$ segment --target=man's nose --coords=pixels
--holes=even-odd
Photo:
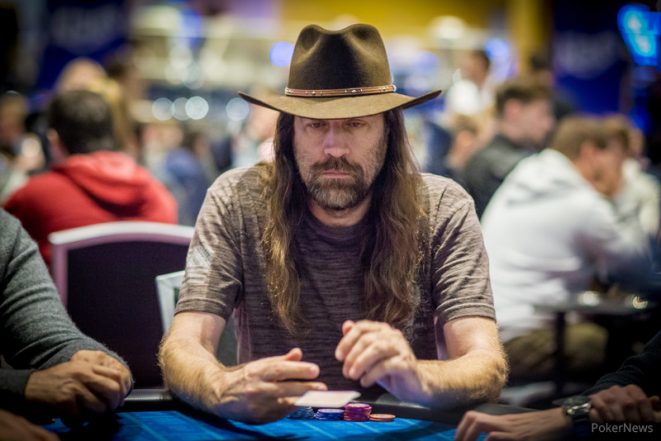
[[[337,125],[331,123],[325,135],[323,142],[323,149],[325,154],[335,157],[341,157],[345,155],[349,152],[346,136],[342,128]]]

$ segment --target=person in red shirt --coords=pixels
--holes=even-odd
[[[148,221],[170,223],[177,223],[177,209],[175,200],[166,188],[128,155],[119,151],[114,135],[111,108],[99,94],[83,90],[74,90],[61,93],[55,97],[48,109],[49,139],[55,164],[50,171],[34,177],[12,195],[6,203],[5,209],[19,219],[24,227],[38,244],[40,251],[46,262],[50,263],[50,246],[47,236],[52,232],[99,223],[118,221]]]

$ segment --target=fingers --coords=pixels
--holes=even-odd
[[[383,323],[368,321],[365,320],[355,323],[348,321],[343,324],[343,329],[344,335],[336,347],[335,356],[338,361],[344,361],[345,358],[362,335],[368,332],[373,332],[385,329],[384,327],[389,327],[387,324]]]
[[[29,422],[24,418],[6,411],[0,410],[0,438],[4,441],[55,441],[60,440],[56,435],[41,428]]]
[[[653,410],[654,418],[654,423],[661,423],[661,400],[658,396],[654,396],[650,398],[650,403]]]
[[[309,391],[314,390],[322,391],[327,390],[327,386],[323,383],[319,382],[301,382],[291,381],[287,382],[271,383],[272,387],[268,392],[271,396],[280,398],[285,397],[295,397],[297,398]]]
[[[119,406],[122,402],[125,395],[121,382],[117,381],[118,372],[112,368],[93,364],[78,358],[77,360],[63,363],[41,371],[36,371],[30,375],[25,391],[25,397],[30,402],[42,404],[59,416],[69,417],[74,420],[83,419],[90,416],[104,413]]]
[[[631,385],[624,388],[628,395],[629,400],[625,402],[624,409],[625,416],[629,422],[639,423],[642,422],[654,422],[654,415],[650,401],[644,392],[639,387]]]
[[[73,373],[72,378],[80,383],[74,392],[77,398],[78,406],[83,408],[78,412],[78,416],[86,416],[90,414],[101,414],[118,407],[122,402],[125,396],[121,381],[116,380],[118,373],[114,369],[103,366],[76,362]]]
[[[380,381],[388,375],[396,373],[396,371],[399,371],[396,360],[391,358],[386,358],[388,359],[384,359],[374,366],[370,368],[368,372],[360,378],[360,383],[362,387],[367,388]]]
[[[629,385],[624,387],[618,386],[613,386],[608,389],[599,392],[591,396],[592,406],[597,414],[597,420],[605,421],[638,423],[643,422],[652,422],[656,420],[658,416],[654,407],[656,405],[658,398],[648,398],[644,392],[636,385]]]
[[[118,360],[104,352],[100,351],[81,350],[77,352],[72,356],[71,361],[77,361],[89,363],[96,366],[103,366],[112,369],[113,373],[108,375],[110,377],[116,380],[122,387],[122,392],[126,397],[132,386],[132,379],[131,374],[127,367]],[[111,371],[103,371],[107,373]]]
[[[659,396],[653,395],[655,396],[650,397],[650,402],[654,411],[658,411],[661,410],[661,399]]]
[[[348,320],[344,322],[342,326],[342,331],[343,335],[346,335],[351,329],[355,324],[355,322],[351,320]]]
[[[261,360],[256,362],[252,367],[252,375],[260,378],[264,381],[280,381],[294,379],[314,379],[318,377],[320,372],[318,364],[296,361]]]
[[[120,379],[113,378],[113,373],[116,378],[117,374],[114,370],[100,366],[93,366],[92,370],[95,375],[89,378],[89,379],[85,384],[92,392],[104,402],[109,410],[115,409],[121,405],[124,399],[126,393]]]
[[[346,359],[343,366],[343,375],[348,378],[356,380],[361,378],[365,374],[371,373],[373,366],[383,361],[400,353],[400,348],[383,339],[380,339],[376,336],[372,338],[365,337],[359,341]]]
[[[302,355],[302,350],[299,348],[292,348],[288,353],[283,356],[284,360],[294,361],[298,361],[302,360],[303,354]]]
[[[463,417],[457,429],[455,440],[460,441],[472,441],[477,439],[481,433],[499,429],[498,421],[497,417],[492,416],[474,411],[469,411]]]
[[[596,409],[604,421],[623,422],[626,420],[625,419],[620,400],[619,401],[617,394],[619,385],[602,391],[592,396],[591,401],[592,407]]]
[[[485,439],[485,441],[514,441],[518,439],[517,437],[516,437],[512,434],[505,432],[491,432]]]
[[[348,321],[343,324],[344,336],[336,349],[336,356],[339,360],[343,360],[343,375],[347,378],[361,381],[362,387],[368,387],[389,374],[407,372],[412,375],[400,377],[396,383],[404,382],[404,377],[411,379],[415,374],[415,358],[409,345],[402,333],[398,330],[385,323],[366,321],[362,321],[355,323]],[[393,394],[388,385],[381,384]]]
[[[86,420],[95,415],[101,414],[105,412],[107,408],[105,404],[83,385],[79,383],[75,387],[76,391],[69,391],[65,399],[58,402],[55,411],[56,415],[62,417],[63,422],[68,426],[72,427],[79,426]]]

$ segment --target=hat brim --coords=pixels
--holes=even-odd
[[[394,93],[387,93],[356,96],[346,96],[319,98],[315,97],[299,97],[280,95],[270,91],[264,91],[253,96],[239,91],[239,95],[250,103],[293,115],[313,119],[333,119],[352,118],[377,114],[398,108],[407,108],[418,105],[437,97],[441,94],[442,90],[436,90],[418,97],[411,97],[406,95]]]

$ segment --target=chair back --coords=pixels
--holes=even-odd
[[[49,237],[52,247],[52,269],[54,281],[63,302],[73,320],[82,332],[103,343],[123,357],[132,369],[137,388],[159,387],[163,384],[157,357],[158,346],[163,335],[163,327],[159,303],[154,282],[157,275],[177,270],[185,266],[187,252],[194,229],[189,227],[148,222],[114,222],[83,227],[52,233]]]
[[[167,334],[171,325],[178,296],[184,277],[184,271],[178,271],[173,273],[165,274],[156,277],[156,284],[161,314],[161,320],[163,324],[163,333]],[[233,366],[237,364],[237,344],[236,331],[233,317],[231,315],[226,322],[218,347],[216,355],[219,361],[226,366]]]

